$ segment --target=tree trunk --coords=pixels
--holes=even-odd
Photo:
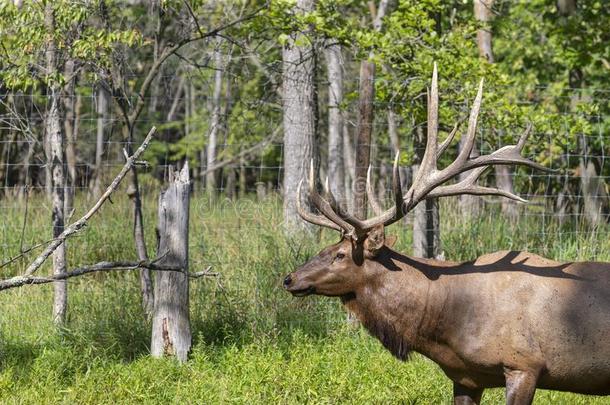
[[[223,72],[224,65],[223,58],[220,47],[221,42],[220,38],[216,44],[213,57],[215,66],[214,83],[214,87],[212,101],[212,113],[210,123],[210,128],[208,137],[207,148],[206,169],[214,166],[216,162],[218,133],[220,128],[221,106],[221,99]],[[215,197],[217,188],[217,175],[216,171],[208,171],[206,175],[206,191],[209,197]]]
[[[492,7],[495,0],[474,0],[474,12],[475,18],[481,25],[477,31],[477,44],[479,52],[479,56],[484,59],[489,63],[494,63],[494,58],[492,44],[492,33],[489,24],[493,18]],[[496,185],[498,189],[512,193],[514,192],[512,173],[513,169],[509,166],[495,165],[494,170]],[[511,219],[515,218],[517,214],[517,207],[514,201],[505,198],[501,200],[502,212]],[[465,173],[458,178],[462,179],[469,173]],[[471,205],[469,209],[479,209]]]
[[[478,196],[465,194],[459,196],[461,213],[464,219],[468,220],[472,219],[476,219],[479,215],[481,208],[481,198]],[[475,142],[470,153],[469,158],[473,159],[480,156],[479,150]],[[463,181],[472,172],[469,171],[458,174],[458,181]],[[459,150],[462,151],[466,136],[461,136],[459,143]],[[498,181],[502,178],[499,176]]]
[[[170,122],[174,120],[178,107],[183,99],[182,98],[185,86],[185,78],[184,74],[181,74],[179,80],[174,97],[173,101],[169,110],[166,117],[166,121]],[[185,111],[186,109],[186,102],[185,105]]]
[[[332,45],[327,48],[325,53],[326,57],[329,84],[328,119],[328,162],[327,166],[330,188],[332,192],[341,205],[345,203],[345,196],[344,189],[345,185],[343,157],[343,117],[341,109],[341,105],[343,102],[343,73],[341,49],[341,45]]]
[[[134,239],[137,255],[139,260],[145,261],[149,260],[145,239],[144,227],[142,209],[142,202],[139,187],[138,174],[135,166],[131,168],[127,195],[133,200],[134,208],[134,227],[133,229]],[[151,276],[149,269],[141,269],[139,272],[142,301],[143,310],[147,317],[151,316],[153,310],[154,300],[154,294]],[[129,155],[133,154],[133,139],[132,130],[128,123],[123,127],[124,135],[127,140],[127,151]]]
[[[367,214],[366,179],[368,169],[370,161],[371,138],[374,116],[374,106],[375,90],[374,86],[375,74],[375,63],[367,61],[362,61],[360,67],[359,100],[357,128],[356,161],[355,159],[355,176],[353,184],[354,210],[355,216],[361,219],[365,219]]]
[[[437,199],[429,199],[422,202],[415,207],[413,211],[414,215],[413,232],[413,254],[415,257],[443,259],[441,248],[439,225],[440,218]],[[416,173],[419,165],[414,165],[412,170]]]
[[[293,32],[282,49],[283,69],[282,73],[283,87],[283,113],[284,147],[283,207],[284,219],[284,229],[290,235],[305,231],[313,234],[313,227],[300,219],[296,209],[297,187],[299,182],[306,178],[310,162],[314,157],[314,143],[316,131],[316,93],[314,81],[316,62],[315,50],[313,45],[305,34],[298,32]],[[300,14],[312,11],[314,7],[314,0],[298,0],[294,11]]]
[[[589,151],[585,135],[580,135],[580,143],[581,157],[579,163],[579,170],[581,190],[583,201],[583,213],[585,221],[589,226],[596,227],[600,225],[604,222],[603,207],[603,203],[607,196],[605,193],[605,186],[603,180],[599,175],[593,160],[589,156]]]
[[[581,159],[579,166],[581,188],[584,202],[583,207],[583,212],[586,222],[591,226],[599,226],[603,221],[602,202],[603,198],[602,189],[603,191],[603,186],[594,164],[592,160]]]
[[[442,259],[443,255],[441,246],[440,233],[440,217],[437,199],[428,199],[419,203],[413,210],[413,255],[417,257],[434,258]],[[413,178],[415,178],[425,149],[425,145],[423,132],[423,128],[417,127],[414,132],[415,137],[414,142],[414,147],[416,154],[417,163],[412,165],[412,170]]]
[[[21,199],[23,198],[27,189],[31,184],[30,166],[34,155],[37,141],[36,143],[34,140],[27,140],[27,151],[25,156],[23,160],[23,165],[20,171],[19,171],[17,183],[19,185],[19,189],[18,198]]]
[[[580,186],[583,199],[583,214],[586,222],[589,226],[596,227],[603,223],[603,204],[606,200],[604,179],[599,176],[596,166],[590,156],[590,150],[585,136],[581,135],[579,140],[580,152],[581,157],[579,161]],[[574,93],[571,98],[570,105],[572,111],[576,111],[578,104],[589,100],[581,94],[579,89],[584,88],[584,72],[579,68],[574,68],[569,73],[569,84]],[[558,0],[556,4],[558,9],[559,13],[565,16],[572,16],[577,10],[577,4],[576,0]]]
[[[343,126],[343,150],[344,172],[346,207],[350,212],[352,209],[351,203],[354,201],[353,196],[353,184],[355,172],[354,151],[353,143],[350,135],[348,122],[344,119]]]
[[[392,149],[392,155],[395,156],[400,150],[400,141],[398,131],[397,119],[396,114],[391,106],[388,110],[388,131],[391,145]],[[403,190],[407,190],[410,183],[411,176],[410,175],[410,171],[408,167],[399,167],[400,176],[401,180],[401,185]],[[407,218],[405,215],[404,220],[406,224]]]
[[[77,114],[76,110],[77,106],[77,102],[75,93],[76,81],[76,77],[72,77],[65,87],[66,95],[63,100],[65,111],[64,127],[66,142],[66,155],[67,171],[65,193],[65,206],[64,211],[68,216],[72,212],[75,189],[76,175],[76,126],[75,121]],[[70,59],[65,64],[64,73],[66,77],[74,76],[74,60]]]
[[[232,165],[227,168],[226,184],[225,191],[226,197],[230,199],[230,200],[234,200],[236,197],[236,174],[235,169]]]
[[[48,146],[47,165],[50,169],[50,178],[46,178],[51,183],[51,189],[53,238],[57,237],[64,231],[64,205],[66,177],[65,172],[65,141],[63,129],[61,122],[61,89],[57,83],[48,83],[49,104],[45,119],[45,129]],[[56,45],[52,37],[55,27],[54,9],[52,3],[48,2],[45,6],[45,26],[48,38],[46,45],[46,72],[49,77],[54,77],[59,71],[59,63]],[[54,293],[53,316],[54,323],[59,326],[65,324],[67,307],[67,284],[66,280],[54,282]],[[63,243],[53,252],[53,275],[59,275],[66,272],[66,264],[65,243]]]
[[[152,323],[151,354],[153,357],[174,356],[181,362],[186,362],[191,346],[191,333],[189,315],[188,245],[190,185],[188,162],[179,173],[170,169],[170,186],[159,197],[159,222],[158,226],[159,240],[157,256],[161,258],[158,263],[162,265],[181,267],[184,272],[157,272],[155,276],[155,299]]]
[[[17,157],[19,154],[19,146],[16,142],[18,132],[11,128],[7,128],[6,131],[8,134],[4,136],[4,131],[0,130],[0,139],[8,139],[7,143],[0,142],[0,188],[4,185],[4,194],[8,194],[8,187],[11,183],[11,172],[10,165],[12,158],[11,150],[13,145],[16,145]],[[7,95],[6,105],[14,105],[14,97],[12,92]],[[4,115],[6,111],[0,111],[0,114]]]
[[[52,208],[53,238],[57,237],[64,231],[65,214],[64,210],[65,188],[66,181],[65,177],[65,140],[61,125],[60,99],[59,88],[51,87],[50,92],[50,106],[47,113],[46,126],[50,154],[46,163],[51,166]],[[63,325],[66,319],[67,303],[67,280],[54,282],[54,295],[53,316],[54,322],[58,325]],[[65,243],[62,243],[53,254],[53,275],[66,273],[66,262]]]
[[[106,124],[108,121],[108,92],[100,85],[98,89],[96,110],[97,116],[96,149],[95,154],[95,176],[93,188],[93,197],[96,201],[101,194],[103,185],[103,159],[104,153],[105,131]]]
[[[246,163],[244,158],[242,157],[239,162],[240,162],[239,171],[239,198],[244,198],[246,195],[247,189],[246,191],[247,184],[246,167]]]
[[[475,18],[482,26],[477,31],[477,44],[480,57],[486,60],[490,63],[494,63],[494,59],[492,47],[492,35],[490,27],[486,25],[493,19],[492,7],[495,0],[473,0]]]

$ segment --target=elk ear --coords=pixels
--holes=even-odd
[[[392,235],[385,237],[385,245],[391,248],[394,246],[397,240],[397,236],[395,235]]]
[[[371,230],[368,234],[364,242],[364,248],[365,254],[367,258],[374,258],[379,253],[380,249],[384,246],[385,242],[385,236],[384,229],[383,225],[379,225]]]

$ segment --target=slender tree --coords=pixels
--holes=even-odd
[[[493,13],[492,8],[495,0],[473,0],[475,18],[481,25],[477,31],[477,44],[479,52],[479,56],[485,61],[492,64],[495,62],[494,57],[492,43],[492,33],[490,23],[493,17]],[[496,184],[499,189],[510,193],[514,193],[513,176],[513,170],[510,166],[502,165],[496,165],[494,169]],[[515,203],[506,199],[502,199],[501,204],[502,208],[502,212],[510,218],[515,218],[517,214],[517,207]],[[475,203],[471,202],[470,206],[466,203],[467,209],[476,210]],[[473,149],[472,158],[477,156],[479,151]],[[462,173],[463,177],[469,173]]]
[[[206,166],[207,170],[215,165],[217,156],[217,148],[218,136],[221,125],[221,96],[223,85],[224,58],[221,50],[222,39],[218,38],[213,52],[214,68],[215,66],[214,77],[214,84],[212,100],[212,109],[208,139],[206,150],[207,153]],[[217,172],[212,170],[207,172],[205,179],[205,185],[208,196],[212,197],[216,194],[217,188]]]
[[[331,189],[333,193],[341,202],[345,201],[345,175],[343,153],[343,114],[341,107],[343,100],[343,81],[342,50],[340,45],[336,44],[332,44],[327,47],[325,52],[327,67],[327,71],[329,86],[328,93],[328,176]]]
[[[46,74],[48,78],[48,105],[45,120],[45,130],[47,142],[47,164],[50,168],[51,176],[48,180],[51,185],[52,221],[52,235],[55,239],[63,232],[65,218],[64,205],[66,178],[65,155],[65,136],[62,124],[61,99],[61,87],[55,78],[59,76],[61,63],[54,37],[55,33],[55,10],[52,2],[46,2],[44,16],[44,23],[47,37],[45,57],[46,61]],[[54,282],[53,320],[58,326],[65,323],[67,307],[67,282],[63,280]],[[53,274],[56,276],[66,273],[66,262],[65,243],[62,243],[53,254]]]
[[[315,143],[317,121],[315,77],[316,55],[313,38],[309,35],[311,31],[308,28],[291,33],[283,47],[282,56],[283,64],[282,77],[283,95],[284,161],[283,198],[284,224],[285,230],[290,234],[304,230],[313,231],[313,227],[301,220],[297,212],[296,203],[298,183],[305,178],[310,161],[315,157]],[[315,4],[314,0],[297,0],[294,10],[295,15],[313,12]]]

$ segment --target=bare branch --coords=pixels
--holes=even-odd
[[[89,219],[94,215],[117,188],[125,176],[137,160],[149,145],[156,131],[156,127],[152,127],[145,139],[132,156],[130,156],[120,172],[115,178],[105,192],[89,211],[85,215],[75,222],[66,227],[62,233],[57,238],[53,239],[40,255],[29,265],[24,274],[28,276],[32,275],[57,248],[69,237],[84,227]]]
[[[231,158],[218,162],[214,165],[201,172],[200,171],[200,175],[204,175],[210,172],[216,171],[226,166],[234,163],[238,161],[242,158],[247,157],[264,148],[273,142],[278,136],[282,127],[280,126],[275,129],[271,136],[267,138],[262,141],[255,144],[248,148],[243,150]]]
[[[189,278],[195,278],[193,279],[204,277],[215,277],[219,276],[219,273],[215,272],[211,272],[212,266],[208,266],[205,270],[198,272],[192,273],[188,273]]]
[[[138,262],[128,261],[109,262],[104,261],[95,264],[79,267],[65,273],[55,274],[48,277],[44,277],[31,275],[16,276],[5,280],[0,281],[0,291],[20,287],[25,285],[50,283],[56,281],[76,277],[95,272],[116,271],[127,271],[141,269],[143,268],[156,271],[168,271],[185,273],[184,269],[180,267],[166,266],[155,264],[155,262],[143,261]],[[210,272],[211,266],[205,270],[194,274],[186,273],[190,278],[198,278],[206,276],[216,276],[219,274]]]

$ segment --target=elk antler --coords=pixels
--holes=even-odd
[[[376,217],[362,220],[339,208],[332,193],[326,184],[326,200],[317,193],[313,173],[313,163],[310,171],[309,184],[309,196],[311,201],[326,218],[299,210],[302,217],[307,221],[335,229],[339,228],[357,238],[376,226],[381,225],[387,226],[399,220],[424,199],[463,194],[484,195],[496,195],[522,202],[527,201],[512,193],[495,188],[480,186],[475,183],[489,166],[507,164],[523,165],[542,170],[550,170],[520,155],[531,130],[531,124],[526,128],[516,145],[505,146],[489,154],[470,159],[470,154],[475,143],[477,122],[483,95],[483,79],[480,83],[470,115],[464,143],[456,159],[444,169],[438,170],[437,160],[453,140],[458,128],[457,124],[443,143],[438,146],[438,78],[436,62],[433,71],[431,87],[428,98],[428,119],[426,148],[418,171],[409,190],[403,195],[402,193],[397,153],[394,161],[392,186],[394,195],[394,206],[384,211],[375,196],[371,182],[371,167],[368,171],[366,191]],[[444,183],[460,174],[471,170],[467,177],[457,183],[443,186]]]

